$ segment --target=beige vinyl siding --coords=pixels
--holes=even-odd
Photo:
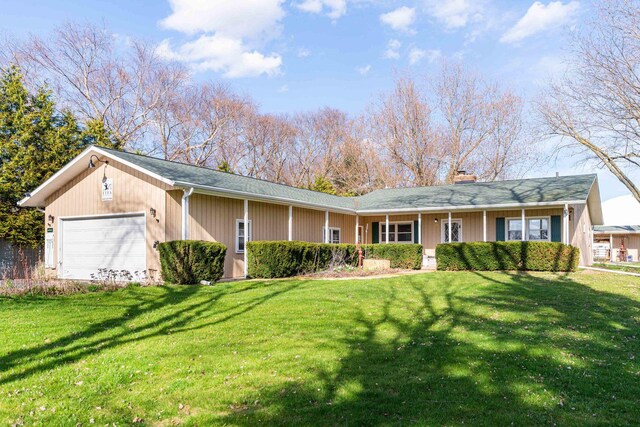
[[[243,254],[237,254],[235,250],[235,235],[236,219],[242,219],[244,215],[243,200],[212,196],[194,193],[190,196],[189,205],[189,239],[196,240],[214,241],[224,244],[227,248],[227,254],[225,260],[224,277],[243,277]]]
[[[253,233],[252,240],[267,240],[271,241],[278,240],[288,240],[288,206],[258,202],[252,202],[249,202],[249,216],[252,221]]]
[[[325,212],[303,208],[293,207],[293,240],[311,242],[322,242],[323,238],[323,229],[325,221]]]
[[[572,205],[573,211],[571,217],[571,223],[574,225],[570,228],[571,232],[570,241],[572,245],[578,247],[580,250],[580,265],[591,265],[593,262],[593,251],[592,244],[593,240],[592,233],[592,225],[588,208],[586,204]]]
[[[60,218],[71,217],[142,212],[146,213],[147,268],[157,275],[160,269],[158,251],[152,247],[155,241],[163,242],[165,238],[165,184],[136,170],[121,164],[111,159],[109,165],[99,164],[98,168],[86,170],[67,183],[46,199],[45,224],[47,228],[54,227],[54,255],[55,265],[58,266],[58,245]],[[104,176],[113,180],[113,201],[103,201],[101,189],[102,181]],[[156,209],[156,218],[149,216],[150,208]],[[52,224],[48,223],[48,215],[52,215],[56,218]]]
[[[180,240],[182,237],[182,202],[183,190],[171,190],[166,192],[166,208],[165,235],[166,241]]]

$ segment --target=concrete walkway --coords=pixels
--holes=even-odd
[[[585,266],[580,266],[579,268],[586,270],[596,271],[610,273],[640,277],[640,273],[635,273],[622,271],[618,270],[602,268]]]

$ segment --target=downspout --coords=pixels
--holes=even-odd
[[[183,189],[182,204],[182,240],[189,240],[189,199],[195,189],[192,187],[187,189]]]

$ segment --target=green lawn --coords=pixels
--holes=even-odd
[[[628,272],[640,274],[640,263],[627,263],[623,264],[601,263],[596,263],[592,265],[595,267]]]
[[[409,424],[432,425],[632,425],[640,421],[640,278],[583,272],[570,275],[437,272],[382,280],[237,282],[213,286],[130,288],[119,291],[51,298],[33,297],[0,299],[0,424],[80,425],[131,424],[135,421],[150,425],[392,425]]]

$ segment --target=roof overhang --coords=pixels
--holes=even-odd
[[[72,179],[87,169],[90,158],[94,155],[102,158],[106,158],[127,166],[146,174],[163,182],[170,186],[174,186],[172,181],[140,167],[132,163],[112,155],[106,151],[102,150],[99,147],[91,146],[87,148],[42,184],[17,203],[22,207],[34,207],[41,208],[45,207],[46,199]]]
[[[543,207],[551,208],[554,207],[562,207],[566,204],[584,204],[585,200],[574,200],[570,201],[537,202],[525,203],[496,204],[480,205],[443,206],[419,208],[419,207],[392,209],[358,210],[357,213],[361,215],[378,215],[393,214],[424,213],[458,212],[467,211],[465,212],[488,210],[500,210],[521,209]]]
[[[354,209],[338,207],[330,207],[326,205],[306,202],[301,202],[297,200],[282,197],[258,195],[253,193],[227,189],[219,187],[205,186],[190,183],[181,181],[175,181],[174,186],[185,189],[193,188],[196,193],[208,195],[251,200],[251,201],[266,202],[285,205],[290,205],[298,207],[322,210],[326,210],[333,212],[351,214],[357,214]]]
[[[604,221],[602,207],[598,178],[597,174],[592,184],[586,201],[592,225],[603,225]]]

